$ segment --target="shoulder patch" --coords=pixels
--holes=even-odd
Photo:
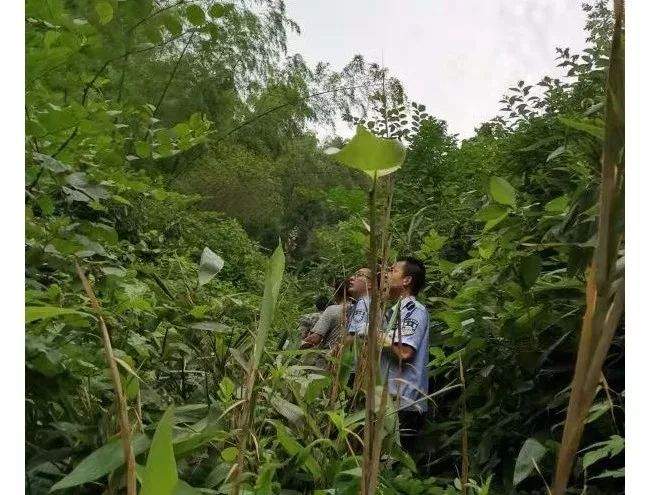
[[[415,319],[406,316],[402,324],[401,332],[402,336],[410,336],[414,334],[419,326],[419,322]]]

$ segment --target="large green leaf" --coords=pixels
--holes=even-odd
[[[503,178],[494,176],[490,180],[490,193],[494,201],[501,204],[513,206],[513,208],[516,204],[516,191],[510,183]]]
[[[205,14],[202,8],[198,5],[194,4],[190,4],[187,8],[186,12],[187,18],[191,24],[197,26],[202,25],[205,21]]]
[[[522,260],[519,271],[523,286],[527,289],[533,286],[538,277],[541,272],[541,258],[536,255],[529,255]]]
[[[533,472],[534,466],[537,463],[543,458],[547,451],[546,447],[545,447],[534,438],[529,438],[524,443],[519,453],[516,461],[513,479],[513,486],[515,486],[528,477]]]
[[[285,258],[282,247],[279,243],[270,260],[266,275],[264,293],[260,309],[260,317],[255,338],[251,364],[254,368],[258,367],[264,348],[267,336],[272,322],[281,283],[284,271],[285,262]]]
[[[78,464],[71,473],[51,487],[52,491],[73,487],[96,480],[106,475],[115,470],[124,464],[124,458],[122,445],[120,439],[116,438],[92,453]],[[142,453],[149,447],[150,441],[148,437],[143,434],[139,434],[132,439],[132,448],[135,456]]]
[[[364,171],[371,176],[377,175],[380,176],[388,174],[400,168],[405,158],[406,152],[404,148],[397,140],[391,139],[379,138],[360,125],[356,128],[356,134],[343,148],[332,155],[334,159],[346,166]]]
[[[68,308],[55,307],[51,306],[31,306],[25,308],[25,321],[28,323],[42,319],[48,319],[64,315],[75,314],[85,316],[90,316],[86,313]]]
[[[161,419],[158,425],[152,441],[147,459],[146,470],[143,477],[140,495],[172,495],[178,482],[178,476],[172,441],[173,406],[170,406]]]

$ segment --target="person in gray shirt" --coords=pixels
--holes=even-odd
[[[317,347],[329,349],[333,349],[340,343],[347,320],[347,315],[351,306],[347,299],[347,279],[335,281],[335,290],[333,298],[336,303],[326,307],[314,324],[310,331],[304,338],[301,345],[301,349],[315,348]]]
[[[429,319],[427,309],[414,298],[425,285],[425,268],[422,262],[414,258],[408,257],[394,263],[387,275],[387,282],[389,286],[389,297],[396,302],[392,308],[388,310],[386,318],[389,323],[382,337],[383,343],[380,363],[382,378],[387,378],[388,391],[396,400],[400,425],[400,438],[402,446],[410,453],[415,451],[417,435],[424,422],[424,414],[427,410],[428,378]]]

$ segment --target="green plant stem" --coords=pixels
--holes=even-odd
[[[80,265],[75,260],[75,268],[81,282],[92,307],[97,316],[101,333],[105,356],[110,373],[116,397],[116,407],[118,411],[118,419],[120,427],[120,434],[126,466],[126,479],[127,495],[137,495],[136,486],[136,479],[135,460],[131,445],[131,427],[128,415],[128,408],[125,396],[123,392],[120,375],[115,361],[110,338],[109,333],[102,315],[101,314],[101,308],[92,288]]]

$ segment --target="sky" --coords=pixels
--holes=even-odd
[[[584,14],[580,8],[581,0],[452,0],[286,0],[287,15],[301,26],[301,35],[290,34],[288,48],[290,53],[301,53],[309,63],[329,62],[334,70],[340,69],[356,54],[361,54],[368,60],[383,64],[404,83],[409,99],[425,104],[430,114],[446,121],[450,132],[466,138],[474,134],[474,128],[495,116],[501,106],[498,102],[508,87],[522,79],[529,83],[537,83],[544,75],[559,76],[562,70],[555,67],[555,47],[570,47],[573,52],[585,47]],[[352,134],[352,130],[342,123],[337,126],[337,133],[346,137]],[[327,132],[322,129],[318,129],[319,135]]]

